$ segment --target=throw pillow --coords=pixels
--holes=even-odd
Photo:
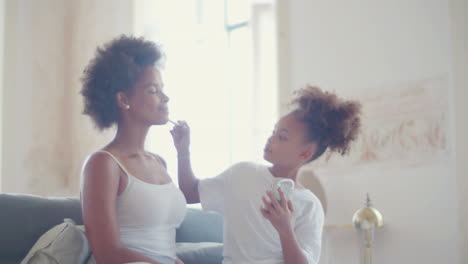
[[[223,259],[223,244],[215,242],[199,242],[197,243],[177,243],[176,248],[177,256],[186,264],[221,264]]]
[[[85,262],[90,255],[90,250],[83,226],[78,226],[70,219],[64,219],[64,223],[55,226],[41,236],[20,264],[81,264]]]

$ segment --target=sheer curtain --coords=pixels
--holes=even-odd
[[[276,50],[273,4],[264,1],[260,2],[245,0],[222,1],[218,0],[166,0],[162,1],[136,1],[135,14],[135,32],[161,44],[166,54],[166,60],[163,72],[164,89],[171,99],[169,106],[171,120],[186,120],[191,128],[191,148],[193,168],[198,178],[213,177],[234,163],[244,160],[262,162],[263,146],[277,118]],[[176,154],[169,131],[173,125],[169,124],[163,127],[154,127],[150,133],[147,143],[147,148],[163,156],[168,164],[168,169],[175,181],[177,165]]]

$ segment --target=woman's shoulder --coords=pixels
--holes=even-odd
[[[104,150],[99,150],[89,154],[86,158],[85,160],[85,164],[104,163],[110,162],[114,160],[113,155],[113,154],[108,151],[103,149]]]
[[[83,166],[83,174],[86,174],[90,172],[105,171],[118,171],[119,169],[119,165],[111,153],[105,150],[99,150],[88,155],[85,160]]]
[[[84,190],[86,194],[93,193],[105,193],[107,189],[112,193],[118,193],[114,190],[118,190],[119,186],[121,171],[120,166],[114,158],[106,152],[101,152],[100,151],[89,154],[84,163],[81,171],[80,188],[83,193]]]

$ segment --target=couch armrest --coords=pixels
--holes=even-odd
[[[204,211],[200,209],[194,208],[187,208],[187,214],[184,220],[181,225],[176,231],[176,243],[199,242],[214,242],[223,243],[223,217],[219,214],[214,212],[210,212]]]

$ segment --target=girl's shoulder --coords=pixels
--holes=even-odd
[[[234,173],[232,174],[242,174],[250,177],[254,174],[264,174],[268,172],[268,167],[265,165],[249,161],[243,161],[233,164],[228,170],[232,172]]]
[[[293,197],[292,198],[296,207],[300,207],[301,211],[305,214],[314,212],[319,211],[323,211],[323,208],[320,200],[313,192],[308,189],[304,188],[305,189],[297,189],[292,193]]]
[[[231,168],[240,169],[254,169],[266,167],[265,165],[260,164],[250,161],[243,161],[236,163],[231,166]]]

